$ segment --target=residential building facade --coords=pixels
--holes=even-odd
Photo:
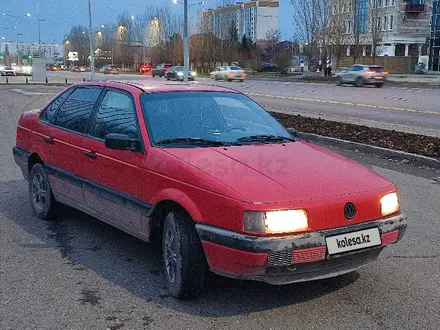
[[[39,44],[37,43],[11,42],[2,42],[0,48],[0,53],[7,53],[12,56],[16,56],[17,54],[24,55],[30,54],[31,55],[35,55],[39,54]],[[41,49],[42,57],[50,59],[63,59],[64,55],[64,50],[63,45],[52,43],[41,43]]]
[[[377,56],[415,56],[426,55],[428,47],[427,40],[430,34],[431,24],[432,0],[353,0],[347,2],[347,11],[349,14],[345,23],[347,39],[355,33],[360,33],[360,44],[363,45],[363,55],[369,55],[373,40],[377,41],[378,47]],[[350,56],[350,42],[347,42],[347,55]],[[376,31],[375,40],[373,36],[374,32],[372,31]],[[373,24],[377,29],[372,28]],[[380,33],[376,32],[379,28]]]
[[[267,35],[279,30],[279,2],[271,0],[261,1],[257,1],[253,0],[248,2],[238,1],[235,5],[231,5],[224,7],[219,7],[207,11],[202,14],[202,24],[208,31],[213,33],[219,38],[223,39],[227,37],[231,26],[236,27],[240,39],[243,35],[254,42],[265,40]]]
[[[432,12],[431,29],[430,42],[429,65],[429,70],[434,71],[440,71],[440,0],[434,0],[432,6]]]

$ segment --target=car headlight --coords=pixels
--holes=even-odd
[[[182,72],[178,72],[177,75],[182,76],[185,74]]]
[[[306,211],[301,209],[296,210],[286,210],[262,212],[244,212],[243,229],[248,232],[263,233],[285,233],[306,231],[308,228],[308,220]]]
[[[191,75],[195,77],[197,74],[195,71],[191,71]]]
[[[380,201],[381,205],[381,210],[382,216],[386,216],[395,213],[397,213],[400,209],[399,201],[398,196],[396,192],[385,195],[385,196],[382,197]]]

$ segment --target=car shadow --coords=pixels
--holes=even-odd
[[[168,296],[163,277],[160,247],[148,244],[81,212],[65,207],[62,216],[52,221],[41,221],[33,215],[28,199],[27,183],[23,180],[0,182],[0,212],[7,221],[13,222],[23,228],[26,232],[39,238],[44,243],[34,244],[21,244],[23,248],[35,249],[42,248],[56,248],[66,263],[72,265],[72,272],[81,271],[92,271],[108,281],[128,291],[147,302],[153,302],[161,306],[186,314],[208,317],[219,317],[241,315],[297,304],[318,298],[339,290],[355,282],[360,277],[357,272],[330,279],[312,282],[280,286],[274,286],[263,283],[228,279],[210,273],[207,277],[205,288],[201,296],[192,300],[178,301]]]

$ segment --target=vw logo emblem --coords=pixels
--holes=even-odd
[[[354,204],[350,202],[346,204],[344,208],[344,215],[347,220],[353,220],[356,214],[356,208]]]

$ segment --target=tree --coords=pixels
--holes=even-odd
[[[74,52],[78,52],[78,59],[79,57],[78,65],[87,65],[88,58],[90,53],[89,44],[89,34],[88,29],[81,25],[77,25],[72,27],[70,33],[68,34],[68,38],[70,46],[70,50]]]
[[[332,11],[327,30],[328,42],[330,49],[330,54],[334,57],[336,62],[335,67],[339,68],[340,59],[344,54],[346,50],[347,39],[346,35],[352,33],[352,25],[351,20],[346,10],[347,0],[333,0],[333,4]]]
[[[226,43],[227,61],[230,66],[235,58],[236,60],[236,55],[239,48],[238,31],[235,20],[230,20],[232,21],[229,21],[227,33],[225,43]]]
[[[385,15],[383,18],[383,22],[381,16],[382,10],[379,5],[379,0],[369,0],[369,19],[371,48],[371,52],[373,64],[377,63],[376,62],[376,57],[382,53],[383,49],[380,45],[384,37],[386,32],[385,32],[388,28],[388,23]]]

